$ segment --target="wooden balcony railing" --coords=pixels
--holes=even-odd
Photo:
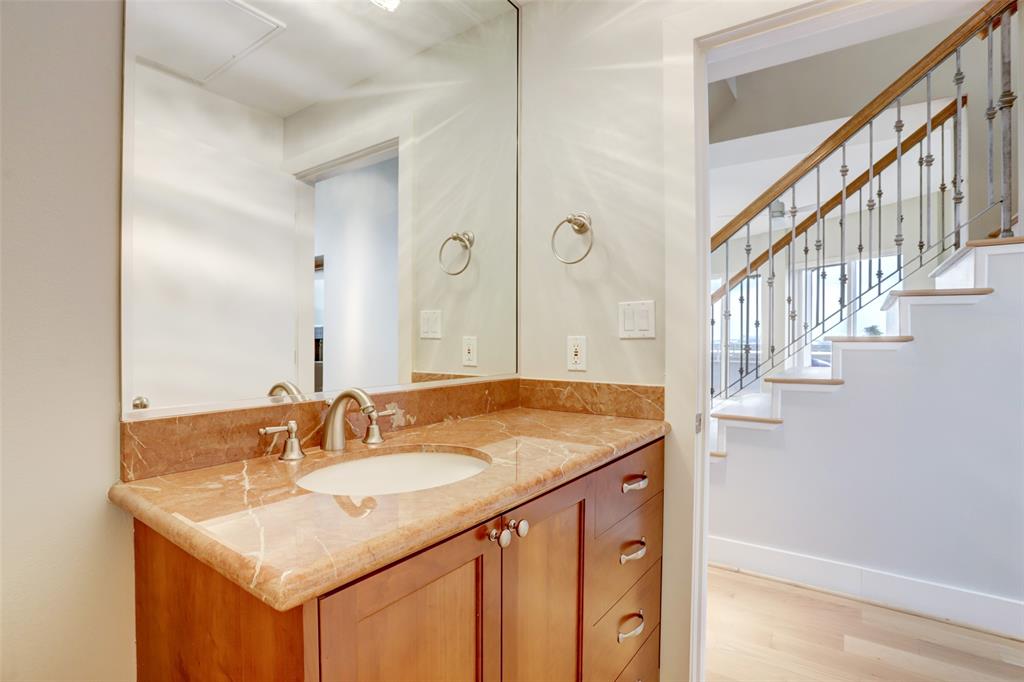
[[[870,177],[878,177],[883,171],[896,162],[898,150],[894,147],[873,164],[873,176],[866,170],[848,184],[846,191],[847,198],[867,185]],[[797,224],[795,230],[784,228],[784,234],[771,245],[771,256],[780,253],[790,244],[794,236],[799,237],[814,226],[819,215],[815,212],[810,214]],[[900,145],[904,154],[908,153],[925,138],[928,128],[927,124],[923,124],[904,139]],[[932,129],[937,129],[957,113],[956,101],[955,99],[933,116],[931,123]],[[821,219],[841,206],[843,193],[839,192],[821,204]],[[768,261],[770,252],[766,249],[750,261],[749,272],[754,272]],[[749,269],[745,266],[729,278],[728,288],[731,289],[743,281]],[[712,303],[717,303],[725,294],[727,285],[723,284],[712,295]],[[961,100],[964,107],[968,104],[968,96],[964,95]]]
[[[1004,12],[1015,9],[1016,0],[990,0],[974,14],[856,113],[803,159],[777,180],[724,226],[711,236],[710,251],[715,251],[779,198],[798,181],[812,171],[859,131],[888,107],[900,96],[923,78],[975,35],[986,30]]]

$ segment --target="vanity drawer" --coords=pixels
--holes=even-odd
[[[658,682],[660,673],[660,627],[655,627],[637,653],[618,677],[615,682]]]
[[[651,633],[660,623],[661,581],[661,564],[659,560],[595,625],[588,627],[585,651],[584,679],[588,682],[605,682],[615,679],[638,652]]]
[[[595,472],[595,505],[596,509],[595,534],[599,535],[663,490],[664,480],[664,440],[661,439]]]
[[[588,547],[586,570],[586,606],[585,611],[588,624],[592,624],[602,617],[623,594],[661,558],[662,551],[663,513],[663,494],[659,493],[637,509],[596,538]]]

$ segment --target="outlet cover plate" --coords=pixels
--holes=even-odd
[[[477,336],[462,336],[462,366],[473,367],[478,366],[477,353]]]
[[[567,369],[570,371],[586,371],[587,367],[587,353],[586,336],[568,336],[566,349],[567,351]]]

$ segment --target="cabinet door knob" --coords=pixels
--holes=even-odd
[[[639,478],[630,482],[624,482],[622,485],[622,492],[625,493],[636,490],[642,490],[648,487],[649,479],[646,471],[644,471]]]
[[[622,643],[625,639],[633,638],[639,636],[644,630],[645,623],[643,609],[640,609],[637,615],[640,619],[640,623],[636,628],[624,633],[620,631],[617,635],[617,639],[618,643]]]
[[[620,554],[619,561],[620,565],[624,565],[628,562],[638,560],[644,557],[646,553],[647,547],[645,536],[639,540],[640,548],[632,553],[628,554]]]
[[[497,542],[501,548],[506,548],[510,546],[513,536],[511,531],[507,528],[501,530],[493,529],[488,533],[488,539],[491,541]]]
[[[520,537],[526,537],[529,531],[529,524],[527,520],[523,519],[519,520],[512,519],[507,522],[506,526],[509,531],[513,531]]]

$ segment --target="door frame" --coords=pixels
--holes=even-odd
[[[416,145],[412,117],[404,114],[393,114],[380,117],[372,124],[330,143],[319,146],[284,160],[282,166],[284,170],[309,185],[343,171],[358,168],[398,155],[398,308],[399,312],[398,335],[398,372],[401,385],[410,383],[413,364],[414,301],[413,296],[413,253],[412,238],[413,230]]]
[[[918,26],[938,19],[932,14],[923,22],[919,5],[929,0],[914,0],[896,5],[886,0],[747,0],[717,4],[712,13],[702,4],[670,16],[663,22],[663,54],[664,214],[666,269],[665,419],[676,426],[666,438],[666,489],[665,510],[665,537],[678,540],[664,543],[664,574],[675,578],[663,584],[662,637],[665,642],[690,642],[688,647],[663,647],[661,667],[662,679],[704,680],[707,586],[706,582],[709,484],[707,428],[709,369],[705,361],[710,345],[707,273],[710,269],[708,70],[712,62],[721,77],[723,54],[733,59],[769,50],[773,42],[819,39],[819,48],[802,56],[823,52],[821,35],[856,22],[872,26],[917,14]]]

